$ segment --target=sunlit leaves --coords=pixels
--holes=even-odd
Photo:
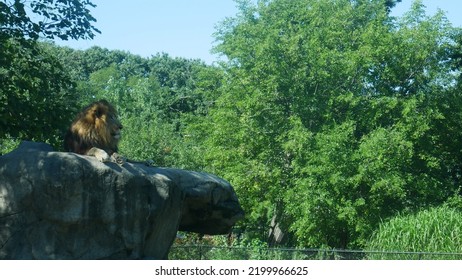
[[[96,7],[91,1],[87,0],[82,1],[78,0],[34,0],[30,1],[12,0],[7,0],[0,3],[0,38],[11,37],[17,39],[37,39],[41,37],[52,39],[56,37],[63,40],[74,39],[91,39],[100,31],[92,25],[96,20],[91,15],[88,7]]]
[[[298,246],[362,247],[368,236],[383,218],[392,216],[401,211],[440,203],[456,191],[457,186],[452,179],[445,179],[449,168],[439,151],[447,149],[439,135],[442,131],[436,126],[445,118],[444,109],[436,107],[432,97],[451,89],[455,82],[448,56],[454,30],[440,13],[434,16],[426,16],[418,2],[403,19],[396,20],[388,14],[395,1],[359,1],[337,0],[328,1],[294,0],[258,1],[256,6],[241,3],[239,14],[233,19],[227,19],[219,28],[217,34],[219,45],[215,48],[229,59],[223,93],[209,117],[215,120],[214,132],[220,131],[233,134],[224,139],[209,143],[211,147],[206,156],[217,159],[226,154],[231,155],[218,162],[216,170],[238,182],[237,191],[246,201],[245,206],[261,216],[248,215],[248,223],[263,226],[274,216],[292,232]],[[258,205],[270,205],[268,219],[264,217]]]

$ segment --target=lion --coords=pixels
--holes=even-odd
[[[123,127],[119,119],[115,107],[105,100],[100,100],[92,103],[81,111],[76,117],[69,128],[64,138],[64,149],[68,152],[72,152],[84,155],[93,156],[101,162],[112,161],[121,164],[126,160],[117,154],[118,150],[118,144],[121,138],[121,131]]]

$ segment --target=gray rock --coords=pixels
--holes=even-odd
[[[43,143],[23,142],[19,148],[8,154],[0,156],[0,259],[165,259],[178,230],[197,232],[207,234],[224,234],[230,231],[235,222],[244,216],[232,186],[226,181],[211,174],[168,168],[147,167],[141,164],[126,163],[122,166],[112,163],[100,163],[94,158],[71,153],[56,152],[49,146]]]

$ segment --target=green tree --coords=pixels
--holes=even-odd
[[[41,141],[50,141],[56,144],[61,132],[72,117],[75,108],[74,83],[66,73],[56,56],[43,48],[39,45],[33,44],[26,48],[16,40],[10,39],[3,42],[0,53],[0,139],[8,137]]]
[[[30,1],[18,0],[5,0],[0,3],[0,39],[10,38],[23,39],[38,39],[41,35],[50,40],[56,37],[64,40],[71,39],[91,39],[100,31],[91,24],[96,21],[91,15],[88,6],[95,7],[90,0],[53,0],[49,1],[45,0],[34,0]]]
[[[442,203],[457,192],[458,186],[447,172],[458,168],[453,152],[459,146],[453,142],[446,144],[443,136],[460,126],[451,120],[445,128],[437,126],[461,107],[450,102],[457,78],[451,70],[450,58],[455,31],[440,12],[430,17],[426,15],[421,1],[416,1],[409,12],[400,19],[389,16],[390,2],[337,0],[324,1],[308,0],[273,0],[252,5],[249,1],[238,1],[239,14],[221,24],[216,35],[219,43],[215,50],[227,57],[222,93],[203,126],[212,127],[204,144],[209,148],[204,155],[210,170],[228,179],[234,184],[248,214],[243,225],[260,231],[259,238],[265,239],[271,220],[275,218],[293,246],[363,247],[368,237],[381,221],[400,212]],[[447,100],[438,106],[436,99]]]
[[[51,39],[57,37],[65,40],[69,38],[76,39],[94,38],[94,32],[99,32],[92,24],[95,20],[90,14],[86,6],[95,6],[89,1],[71,1],[57,0],[51,1],[37,0],[29,1],[14,0],[0,2],[0,139],[14,137],[12,138],[57,142],[61,135],[60,131],[69,120],[76,106],[75,85],[52,50],[45,45],[36,42],[40,37]]]

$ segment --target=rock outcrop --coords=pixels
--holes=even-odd
[[[71,153],[55,152],[49,145],[41,143],[23,142],[19,148],[8,154],[0,156],[0,259],[165,259],[176,236],[177,230],[196,232],[207,234],[226,234],[237,221],[244,216],[234,190],[228,182],[211,174],[168,168],[149,167],[141,164],[125,163],[122,167],[114,163],[100,163],[94,158]]]

